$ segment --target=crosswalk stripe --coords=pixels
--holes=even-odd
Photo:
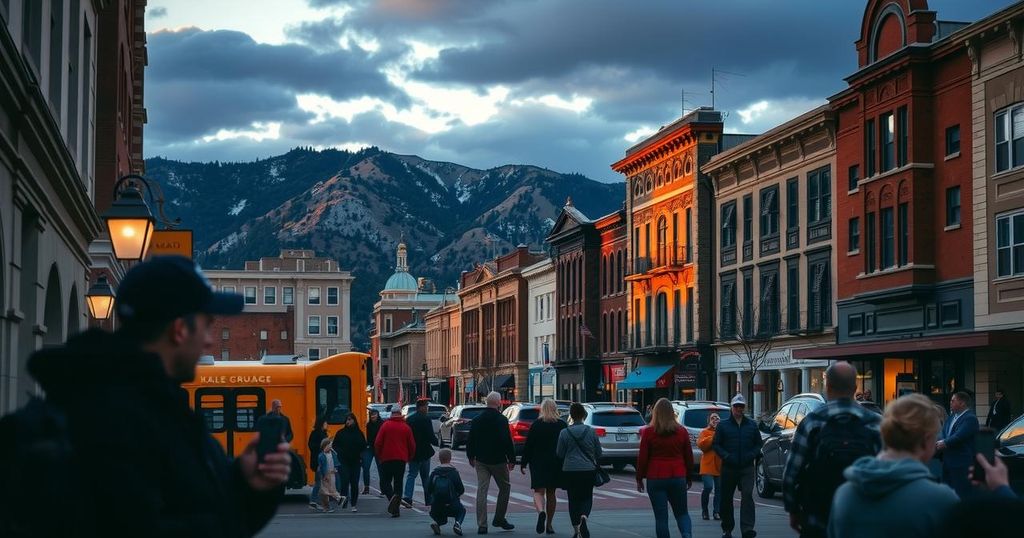
[[[600,490],[594,489],[594,497],[605,496],[617,499],[632,499],[637,498],[634,496],[624,495],[607,490]]]

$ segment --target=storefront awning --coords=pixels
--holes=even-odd
[[[1009,349],[1017,349],[1024,344],[1024,333],[1015,331],[989,331],[943,336],[933,336],[883,341],[844,344],[793,350],[793,359],[843,359],[852,357],[863,356],[936,351],[970,348]]]
[[[629,373],[624,380],[620,381],[616,384],[616,389],[637,389],[660,388],[669,386],[672,382],[671,373],[673,369],[673,365],[655,365],[643,366]]]

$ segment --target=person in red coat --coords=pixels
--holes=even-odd
[[[687,492],[691,481],[688,473],[693,467],[693,457],[688,431],[677,422],[671,402],[664,397],[655,404],[650,425],[642,430],[636,470],[637,491],[645,492],[644,478],[648,481],[646,489],[654,511],[657,538],[668,538],[670,534],[668,523],[668,506],[670,506],[682,536],[688,538],[692,536],[692,523],[687,510]]]
[[[413,434],[401,413],[400,408],[396,407],[389,420],[385,421],[381,426],[374,443],[376,457],[378,462],[382,493],[389,499],[388,512],[394,517],[399,517],[402,482],[406,465],[415,454],[416,446]]]

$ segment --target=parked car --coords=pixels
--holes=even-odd
[[[816,393],[802,393],[785,402],[770,420],[761,423],[759,427],[763,433],[764,441],[759,459],[756,463],[755,487],[759,496],[763,498],[771,498],[781,487],[784,470],[796,428],[807,414],[825,404],[825,398]]]
[[[472,419],[482,413],[486,407],[485,405],[473,404],[460,405],[453,408],[450,413],[441,419],[440,433],[438,437],[440,446],[443,447],[447,445],[455,449],[467,442]]]
[[[998,446],[997,452],[1008,468],[1011,488],[1015,490],[1018,495],[1024,495],[1024,415],[1020,415],[997,434]]]
[[[622,471],[627,464],[635,466],[639,451],[640,430],[647,425],[641,413],[628,404],[622,404],[601,402],[583,404],[588,413],[583,423],[592,427],[600,440],[602,448],[602,455],[599,461],[601,465],[611,464],[616,471]]]
[[[442,404],[432,403],[428,403],[428,417],[431,419],[433,428],[435,435],[439,435],[441,422],[441,418],[448,414],[448,408]],[[410,404],[402,407],[401,412],[404,417],[408,418],[411,414],[415,414],[415,405]]]
[[[730,414],[730,407],[728,403],[708,401],[673,401],[672,404],[679,422],[689,433],[695,467],[694,472],[699,472],[700,464],[703,452],[696,444],[701,431],[708,426],[708,417],[713,413],[718,413],[722,420],[728,419]]]
[[[517,458],[521,456],[531,424],[539,417],[540,409],[540,405],[538,404],[523,402],[513,402],[505,408],[503,412],[504,416],[509,420],[509,425]]]
[[[380,415],[382,420],[386,420],[389,418],[392,411],[397,404],[393,403],[372,403],[367,405],[367,412],[373,410],[377,410]]]

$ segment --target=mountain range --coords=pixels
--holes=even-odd
[[[386,279],[394,272],[396,246],[403,237],[409,249],[410,273],[433,280],[439,291],[456,285],[460,273],[523,244],[539,250],[568,196],[575,207],[593,219],[621,208],[624,196],[624,184],[598,182],[577,174],[565,174],[530,165],[507,165],[485,170],[369,148],[357,152],[329,149],[295,148],[284,155],[248,162],[183,162],[157,157],[146,160],[147,178],[157,181],[163,190],[167,217],[180,218],[182,227],[193,231],[197,262],[207,269],[239,269],[247,261],[277,255],[282,248],[306,248],[336,260],[355,277],[352,290],[353,342],[355,349],[368,349],[368,331],[372,308]]]

